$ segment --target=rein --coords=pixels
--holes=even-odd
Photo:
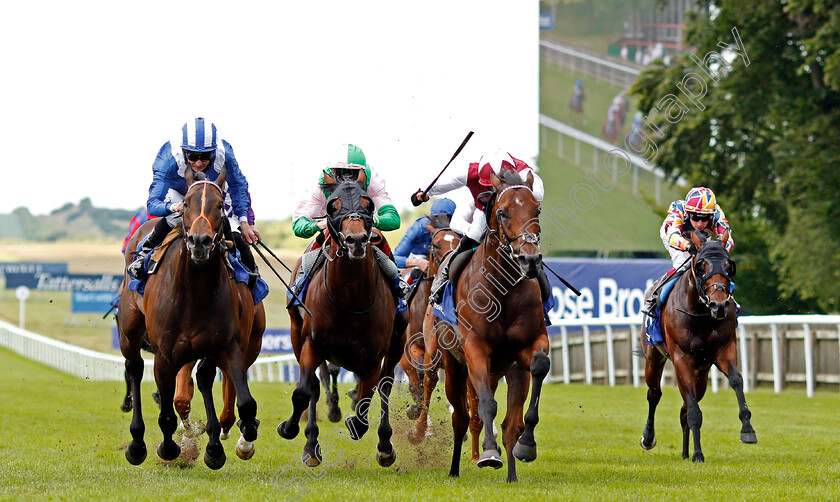
[[[692,276],[700,303],[705,307],[706,311],[701,314],[697,314],[689,312],[677,306],[676,310],[691,317],[698,318],[706,317],[711,315],[710,308],[711,299],[710,296],[714,291],[719,290],[727,294],[727,301],[731,300],[732,296],[727,286],[720,282],[716,282],[709,285],[703,286],[704,283],[703,279],[714,275],[714,270],[710,271],[705,277],[702,277],[698,280],[695,269],[697,256],[695,256],[690,267]]]
[[[498,211],[497,209],[496,218],[498,226],[498,230],[491,228],[487,233],[486,239],[492,236],[498,240],[501,250],[509,255],[515,261],[523,246],[528,243],[531,243],[539,246],[540,236],[531,232],[523,232],[510,239],[504,230],[502,221],[498,216]],[[513,185],[507,187],[498,194],[495,200],[499,201],[504,194],[509,190],[514,189],[525,189],[532,193],[531,189],[524,185]],[[513,243],[522,238],[522,242],[516,250],[513,249]]]

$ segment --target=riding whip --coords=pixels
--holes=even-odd
[[[428,186],[423,192],[424,193],[428,192],[431,188],[437,181],[443,173],[462,150],[471,137],[475,133],[471,130],[464,139],[449,161],[441,171],[436,177]],[[415,197],[416,193],[412,197],[412,203],[415,207],[420,205],[421,201]]]
[[[543,267],[551,272],[567,287],[574,292],[577,296],[581,296],[581,292],[573,286],[562,277],[553,270],[543,261],[542,263]]]
[[[273,257],[290,273],[293,271],[271,250],[261,241],[257,241],[256,245],[257,244],[261,246]]]
[[[250,244],[259,255],[280,280],[287,289],[298,302],[303,309],[311,316],[309,317],[314,317],[313,315],[294,291],[283,279],[270,263],[265,256],[259,249],[256,244]]]

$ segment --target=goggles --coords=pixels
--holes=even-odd
[[[212,159],[214,153],[213,151],[203,152],[199,152],[189,151],[185,150],[184,152],[185,156],[188,160],[193,162],[198,161],[208,161]]]

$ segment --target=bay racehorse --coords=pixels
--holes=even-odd
[[[218,469],[224,465],[226,458],[219,439],[222,427],[216,415],[212,394],[212,386],[218,366],[235,390],[242,435],[236,451],[242,458],[250,458],[257,435],[256,402],[250,393],[245,373],[254,349],[258,352],[265,323],[262,305],[255,307],[250,290],[242,283],[236,283],[229,273],[223,258],[223,191],[226,173],[222,173],[215,182],[195,179],[188,168],[185,174],[188,188],[180,227],[176,238],[168,247],[159,262],[157,272],[148,277],[143,296],[133,291],[124,291],[120,298],[117,322],[120,334],[120,344],[132,388],[133,416],[130,427],[132,439],[125,451],[127,461],[138,466],[146,457],[145,432],[139,391],[144,364],[139,351],[146,332],[155,357],[155,379],[161,398],[161,408],[158,422],[163,434],[163,441],[156,450],[160,458],[171,461],[180,455],[180,447],[171,439],[178,423],[173,407],[176,390],[176,375],[192,362],[201,359],[196,374],[198,386],[203,395],[207,416],[208,443],[204,459],[209,468]],[[141,232],[131,239],[127,249],[135,249]],[[233,404],[233,393],[225,392],[226,404]],[[126,253],[126,266],[133,260],[131,253]],[[190,393],[186,383],[179,391]],[[246,361],[243,352],[251,353]],[[225,422],[232,420],[222,414]]]
[[[427,229],[431,235],[431,242],[429,246],[428,265],[428,271],[422,273],[418,279],[409,303],[409,324],[406,334],[406,345],[400,363],[409,380],[409,389],[415,403],[410,405],[407,411],[408,417],[414,421],[418,418],[424,405],[423,390],[425,346],[423,324],[426,311],[432,282],[443,260],[456,249],[461,239],[460,235],[448,226],[438,227],[427,225]],[[424,406],[429,406],[427,401]]]
[[[394,369],[402,354],[404,322],[395,323],[395,306],[391,288],[381,271],[371,244],[374,204],[359,181],[345,181],[337,185],[327,201],[327,223],[330,238],[322,248],[326,258],[324,264],[313,273],[304,302],[314,317],[298,308],[289,308],[292,346],[300,367],[300,381],[292,396],[293,411],[291,417],[278,426],[278,435],[291,440],[299,434],[299,417],[308,406],[309,412],[305,433],[307,440],[304,446],[303,461],[312,468],[322,463],[315,409],[320,391],[315,370],[325,359],[355,373],[359,379],[359,404],[355,407],[356,416],[348,416],[345,422],[352,440],[359,440],[369,428],[369,412],[374,391],[379,390],[382,407],[378,430],[377,461],[383,468],[392,465],[396,457],[391,438],[388,401],[393,384]],[[295,277],[302,260],[298,260],[291,277]]]
[[[477,466],[499,468],[503,465],[496,439],[493,424],[497,411],[491,375],[504,373],[507,383],[507,411],[502,426],[503,441],[507,454],[509,482],[516,481],[515,459],[526,462],[534,461],[537,453],[534,431],[538,421],[538,405],[543,381],[549,370],[548,343],[539,284],[537,280],[542,258],[539,247],[540,224],[539,219],[540,205],[532,193],[533,177],[530,173],[524,184],[513,171],[502,171],[499,178],[491,173],[492,195],[488,205],[488,230],[460,277],[456,290],[455,302],[458,321],[457,338],[442,351],[447,397],[454,409],[452,420],[454,436],[452,460],[449,477],[459,477],[461,446],[469,424],[467,405],[467,379],[474,388],[478,399],[477,411],[484,428],[483,450],[478,461]],[[523,411],[532,377],[531,400],[523,420]]]
[[[676,282],[661,314],[661,323],[665,346],[649,344],[643,328],[640,341],[646,361],[645,377],[648,388],[649,413],[640,443],[644,449],[652,449],[656,444],[654,421],[655,411],[662,394],[660,386],[662,372],[667,358],[673,362],[679,389],[684,402],[680,412],[680,421],[683,433],[682,458],[689,458],[689,432],[693,435],[694,445],[693,462],[704,462],[700,439],[702,416],[699,404],[705,393],[710,369],[713,364],[727,376],[739,404],[739,417],[742,423],[740,438],[743,443],[757,443],[756,434],[750,422],[751,413],[747,406],[743,390],[743,379],[737,365],[736,320],[736,307],[730,293],[731,280],[735,276],[736,266],[721,243],[728,241],[728,231],[717,241],[704,241],[705,234],[691,232],[690,237],[698,252],[691,258],[691,266]]]

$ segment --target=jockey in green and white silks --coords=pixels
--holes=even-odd
[[[296,236],[308,239],[327,227],[325,216],[327,199],[331,195],[325,187],[325,174],[337,182],[359,179],[359,171],[365,171],[364,183],[367,194],[375,204],[376,212],[372,215],[374,225],[378,230],[389,231],[398,229],[400,225],[400,217],[387,192],[384,179],[368,165],[365,155],[361,148],[352,144],[343,144],[330,151],[317,183],[299,202],[293,214],[293,231]],[[404,297],[409,287],[399,279],[399,272],[384,238],[373,247],[377,260],[390,284],[394,285],[395,296],[399,299]],[[317,241],[310,246],[310,251],[304,255],[302,263],[312,259],[321,243]],[[300,274],[305,267],[300,266]]]

